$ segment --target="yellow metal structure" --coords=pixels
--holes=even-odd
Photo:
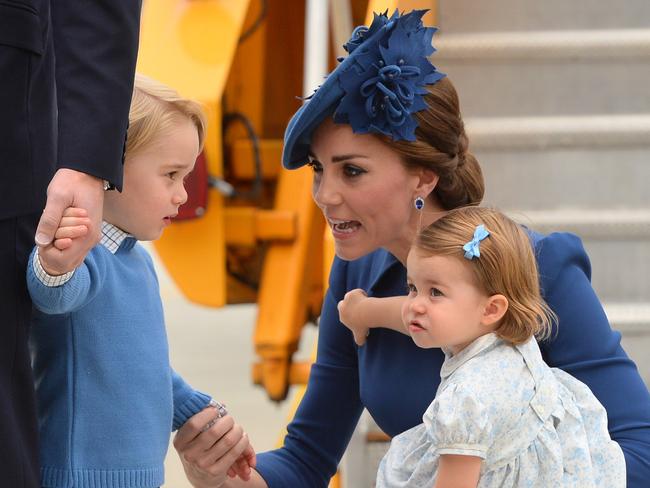
[[[221,132],[222,98],[248,7],[249,1],[210,0],[192,1],[164,0],[148,0],[143,5],[138,63],[137,70],[172,86],[185,96],[200,101],[204,106],[207,114],[209,131],[205,146],[209,172],[217,177],[223,175]],[[164,239],[155,242],[155,247],[175,282],[191,301],[212,306],[223,306],[226,302],[225,218],[223,198],[215,189],[210,189],[207,209],[202,218],[176,224],[166,231]]]
[[[253,367],[253,381],[264,386],[272,400],[284,400],[289,384],[306,382],[310,364],[292,364],[303,325],[318,316],[328,273],[320,265],[324,256],[329,264],[333,255],[331,244],[323,244],[324,220],[311,199],[311,174],[308,168],[290,172],[281,170],[282,135],[289,119],[301,102],[295,98],[302,90],[302,75],[305,1],[296,0],[146,0],[143,7],[138,71],[171,85],[186,96],[204,103],[208,118],[208,131],[204,150],[210,175],[225,179],[241,192],[239,197],[225,199],[215,188],[210,188],[206,212],[199,218],[175,223],[154,246],[175,282],[189,300],[211,306],[257,300],[259,309],[254,341],[260,362]],[[352,24],[369,23],[373,11],[410,10],[414,8],[434,8],[434,1],[402,0],[351,0]],[[252,136],[235,123],[225,132],[223,116],[232,112],[245,116],[257,135],[260,160],[259,190],[254,198],[242,197],[252,186],[256,171]]]

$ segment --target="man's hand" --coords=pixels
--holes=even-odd
[[[369,327],[364,319],[363,306],[369,299],[364,290],[360,289],[355,289],[346,293],[343,299],[338,303],[337,308],[339,312],[340,321],[352,331],[355,343],[360,346],[364,345],[369,331]]]
[[[52,251],[47,258],[49,267],[46,271],[55,275],[65,273],[74,269],[81,263],[90,249],[99,242],[101,227],[103,200],[103,182],[99,178],[74,170],[63,168],[58,170],[48,186],[46,206],[40,219],[36,233],[36,242],[39,247],[39,253]],[[87,232],[72,239],[52,243],[61,224],[64,212],[68,207],[78,207],[87,211]]]
[[[180,428],[174,439],[173,443],[182,462],[187,478],[195,488],[217,488],[223,486],[229,476],[238,475],[246,480],[250,475],[250,468],[255,466],[255,455],[248,438],[241,427],[235,423],[231,415],[225,415],[214,422],[216,412],[214,408],[208,407],[192,417]]]

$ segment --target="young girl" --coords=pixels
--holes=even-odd
[[[155,488],[163,483],[163,465],[171,432],[199,413],[205,419],[204,409],[211,411],[201,430],[209,434],[211,442],[187,457],[199,461],[207,455],[225,477],[227,470],[247,479],[256,460],[247,438],[219,403],[192,388],[170,368],[162,304],[152,259],[137,241],[158,239],[187,197],[183,180],[192,170],[204,139],[205,120],[199,104],[182,98],[174,90],[144,77],[137,77],[130,111],[123,191],[105,193],[101,239],[79,266],[62,274],[51,263],[53,256],[89,230],[85,209],[68,207],[56,233],[54,245],[35,248],[30,258],[27,273],[28,286],[35,308],[31,341],[38,402],[41,445],[41,484],[46,487],[115,488]],[[217,441],[224,437],[225,447]]]
[[[394,437],[379,467],[377,487],[604,487],[625,487],[625,461],[619,445],[608,436],[606,412],[587,386],[561,370],[548,367],[543,360],[535,338],[544,339],[550,335],[553,315],[540,296],[536,263],[528,237],[522,228],[499,212],[481,207],[467,207],[453,210],[420,232],[407,258],[408,296],[388,299],[367,298],[359,291],[350,292],[340,304],[341,318],[361,341],[371,327],[388,327],[410,335],[415,343],[422,348],[442,348],[446,358],[441,370],[441,382],[435,397],[423,417],[423,423]],[[403,328],[389,325],[400,303]]]

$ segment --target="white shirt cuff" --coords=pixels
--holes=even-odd
[[[61,275],[54,276],[49,274],[44,270],[40,261],[39,253],[37,248],[33,261],[33,269],[38,280],[44,285],[48,287],[54,287],[61,286],[71,279],[74,273],[74,270]]]

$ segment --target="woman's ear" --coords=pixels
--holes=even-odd
[[[507,298],[499,294],[490,296],[487,300],[482,317],[481,324],[488,326],[492,326],[497,324],[503,317],[508,309],[509,304]]]
[[[439,180],[439,177],[436,173],[429,169],[423,168],[419,168],[418,173],[419,180],[418,184],[416,188],[416,194],[421,196],[425,198],[434,190]]]

